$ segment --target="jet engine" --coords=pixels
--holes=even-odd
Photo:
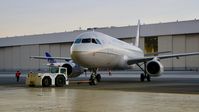
[[[67,68],[68,77],[71,78],[77,77],[83,73],[83,68],[80,66],[74,63],[66,63],[61,66]]]
[[[164,67],[163,66],[157,58],[155,58],[152,60],[147,62],[146,65],[146,70],[149,75],[153,77],[155,77],[159,76],[163,73],[164,69]]]

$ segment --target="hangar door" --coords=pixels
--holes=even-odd
[[[151,53],[158,52],[158,37],[145,37],[144,40],[144,48],[145,54],[150,54]]]

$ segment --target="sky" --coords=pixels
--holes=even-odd
[[[8,37],[25,35],[29,35],[49,33],[69,31],[81,29],[85,29],[95,27],[106,27],[115,26],[119,27],[121,26],[136,25],[139,18],[141,21],[141,23],[149,24],[153,23],[179,21],[199,19],[199,0],[136,0],[0,0],[0,37]]]

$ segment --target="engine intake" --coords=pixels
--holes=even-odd
[[[164,69],[163,65],[156,59],[154,59],[152,60],[148,62],[147,61],[146,68],[147,73],[153,77],[155,77],[159,76],[163,73]]]
[[[79,77],[78,76],[80,75],[82,75],[80,74],[84,72],[83,71],[80,66],[76,65],[73,66],[72,64],[64,64],[61,66],[67,68],[67,73],[69,78]]]

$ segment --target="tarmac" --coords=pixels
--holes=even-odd
[[[26,74],[23,74],[19,82],[17,84],[14,74],[8,74],[0,73],[0,112],[122,112],[165,112],[199,112],[198,104],[199,106],[199,72],[189,71],[171,71],[173,72],[166,71],[162,76],[153,78],[151,82],[139,82],[139,76],[140,72],[138,71],[133,72],[129,71],[115,71],[110,77],[107,72],[101,72],[102,76],[102,81],[95,86],[91,86],[86,82],[89,78],[89,73],[86,75],[82,74],[79,78],[70,79],[70,85],[63,87],[50,87],[46,88],[40,87],[27,87],[25,84],[25,78]]]

